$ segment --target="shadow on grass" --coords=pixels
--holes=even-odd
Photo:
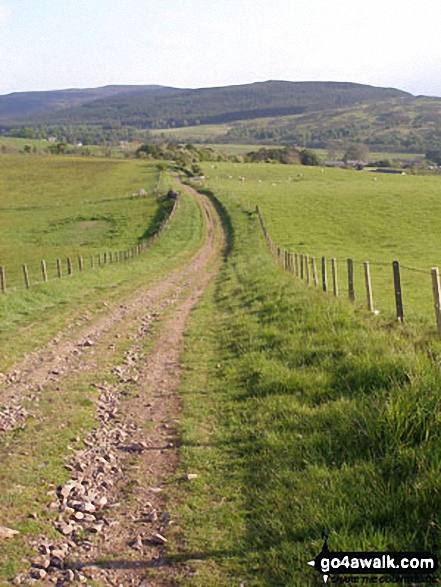
[[[154,216],[153,216],[148,227],[142,235],[136,240],[140,243],[154,236],[159,230],[170,214],[173,209],[173,201],[165,196],[159,199],[159,205]]]
[[[245,551],[240,549],[230,550],[224,549],[214,550],[210,550],[193,552],[182,554],[160,556],[151,560],[129,560],[121,559],[105,561],[100,560],[83,562],[80,561],[72,564],[71,568],[77,570],[93,567],[105,570],[114,570],[145,569],[159,567],[173,567],[180,564],[208,560],[220,560],[230,558],[239,557],[243,555]]]
[[[211,190],[193,185],[191,182],[183,181],[185,183],[195,189],[200,193],[208,197],[213,205],[221,220],[222,227],[226,238],[226,243],[223,252],[224,261],[228,259],[235,245],[235,231],[231,217],[226,208],[218,198]]]

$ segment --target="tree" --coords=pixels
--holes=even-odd
[[[354,161],[362,163],[368,163],[370,155],[370,150],[365,144],[361,143],[356,143],[348,148],[343,157],[343,161],[346,163],[349,161]]]
[[[192,164],[191,166],[191,170],[193,174],[193,175],[198,176],[202,175],[202,168],[197,164]]]
[[[437,165],[441,165],[441,150],[437,149],[433,149],[427,151],[425,156],[427,160]]]
[[[300,153],[300,157],[301,163],[302,165],[313,166],[317,166],[321,164],[320,159],[317,154],[313,151],[307,149],[303,149]]]

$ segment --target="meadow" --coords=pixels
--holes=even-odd
[[[378,176],[367,172],[271,165],[205,164],[212,199],[222,217],[227,236],[222,267],[189,319],[182,362],[179,426],[180,465],[167,484],[167,509],[177,521],[168,532],[167,560],[186,563],[179,584],[195,587],[226,587],[242,584],[252,587],[313,587],[324,584],[322,577],[305,564],[322,550],[322,532],[328,533],[331,550],[437,550],[440,536],[440,494],[441,428],[439,419],[441,342],[433,334],[430,267],[438,262],[437,235],[441,227],[438,176]],[[158,169],[146,162],[5,156],[1,158],[2,217],[15,219],[15,227],[1,243],[12,257],[12,243],[31,256],[35,244],[37,265],[42,252],[61,255],[61,243],[68,241],[69,252],[119,249],[135,244],[158,220],[158,205],[152,192],[158,181]],[[0,372],[87,313],[98,318],[138,288],[156,280],[194,254],[204,236],[201,212],[194,198],[182,193],[176,213],[160,238],[138,258],[33,286],[28,292],[22,285],[0,298]],[[68,405],[55,413],[50,395],[43,397],[48,415],[44,428],[37,422],[11,436],[13,443],[0,448],[13,463],[4,479],[0,515],[31,536],[47,530],[42,522],[24,519],[23,513],[37,508],[35,494],[45,503],[48,484],[63,477],[63,456],[71,439],[95,424],[90,380],[73,382]],[[255,209],[258,204],[273,239],[282,247],[313,255],[339,258],[341,298],[323,294],[281,269],[267,248]],[[377,315],[366,312],[360,271],[356,276],[357,305],[349,304],[343,266],[348,255],[356,262],[371,261]],[[423,271],[402,270],[406,323],[404,327],[393,320],[392,258]],[[0,579],[10,577],[27,551],[10,549],[0,555]],[[165,193],[173,180],[162,175],[158,192]],[[62,435],[57,433],[63,413],[69,421]],[[147,198],[131,197],[140,187],[147,189]],[[181,481],[189,472],[198,475],[190,484]],[[103,347],[103,370],[112,367]]]
[[[107,159],[87,159],[55,156],[51,157],[1,156],[0,161],[1,224],[0,241],[0,264],[6,268],[7,294],[0,294],[0,345],[2,349],[0,372],[23,355],[47,341],[85,307],[94,308],[98,315],[104,311],[101,301],[104,294],[108,300],[122,298],[136,287],[160,276],[180,263],[195,251],[202,237],[201,215],[197,202],[184,194],[170,227],[174,236],[165,235],[138,257],[122,263],[98,265],[97,255],[132,248],[154,233],[164,218],[165,208],[158,203],[154,190],[164,195],[172,184],[169,177],[159,178],[159,171],[155,165],[139,161],[118,161]],[[28,265],[31,287],[26,290],[21,267],[24,261]],[[49,281],[44,284],[41,269],[41,258],[46,260]],[[62,259],[63,280],[57,278],[56,258]],[[72,258],[73,274],[68,277],[66,261],[68,256]],[[79,273],[77,255],[83,256],[84,271]],[[141,188],[146,190],[146,196],[138,197],[137,192]],[[90,256],[94,256],[94,270],[90,265]]]
[[[2,229],[0,233],[0,264],[6,268],[8,289],[24,286],[22,264],[27,262],[32,283],[42,281],[40,266],[42,258],[46,261],[51,277],[56,276],[56,259],[60,258],[65,266],[67,257],[72,257],[76,265],[78,256],[82,254],[89,267],[89,256],[108,250],[123,250],[138,243],[145,236],[159,208],[153,193],[158,180],[158,170],[153,166],[148,166],[137,161],[117,162],[111,160],[50,157],[2,156],[0,170],[0,211],[2,219]],[[138,197],[138,189],[145,189],[146,197]]]
[[[441,180],[440,176],[394,175],[315,167],[303,167],[263,164],[233,164],[219,163],[213,168],[204,167],[208,177],[207,183],[218,195],[227,194],[252,207],[258,205],[269,232],[276,244],[291,251],[315,257],[319,268],[322,255],[328,259],[330,273],[330,258],[337,258],[340,296],[348,297],[347,258],[352,258],[355,265],[355,291],[357,303],[364,305],[366,300],[363,269],[363,261],[370,261],[375,310],[392,317],[395,311],[392,269],[392,260],[400,261],[405,318],[414,321],[434,321],[430,268],[441,265],[441,254],[439,236],[441,229]]]
[[[439,467],[440,451],[439,401],[441,343],[437,338],[409,325],[405,328],[331,296],[324,296],[280,268],[268,251],[253,206],[242,203],[247,193],[242,191],[240,199],[223,193],[219,205],[229,232],[228,254],[219,276],[191,318],[184,357],[185,370],[182,390],[183,414],[181,420],[181,474],[188,470],[200,476],[193,484],[180,487],[176,497],[180,521],[174,553],[178,560],[197,560],[183,584],[198,587],[228,587],[236,583],[256,587],[312,587],[324,584],[321,575],[306,564],[323,549],[323,531],[329,535],[329,549],[354,551],[419,550],[437,551],[440,531]],[[401,579],[381,577],[381,585],[405,584]],[[272,215],[273,231],[282,223]]]

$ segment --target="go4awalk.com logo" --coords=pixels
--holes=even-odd
[[[416,578],[433,574],[438,568],[438,559],[434,554],[425,552],[345,552],[329,551],[327,536],[324,536],[324,544],[321,552],[312,560],[306,563],[322,574],[324,583],[327,583],[330,576],[339,575],[384,575]]]

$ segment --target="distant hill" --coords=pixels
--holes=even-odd
[[[279,116],[346,107],[361,103],[368,103],[412,96],[402,91],[348,83],[322,82],[295,82],[269,81],[245,85],[197,89],[177,89],[158,86],[110,86],[93,90],[66,90],[51,92],[30,92],[0,97],[0,120],[64,124],[106,124],[117,121],[122,125],[140,126],[144,128],[158,128],[177,127],[198,124],[210,124],[272,116]]]
[[[234,86],[194,89],[182,89],[156,85],[144,86],[107,86],[102,88],[18,93],[0,97],[0,131],[27,126],[38,130],[38,137],[50,132],[68,141],[89,144],[100,142],[114,143],[120,140],[144,140],[152,133],[157,136],[158,129],[164,130],[164,137],[176,137],[178,141],[199,137],[206,142],[232,142],[294,145],[327,148],[331,143],[364,141],[376,150],[424,151],[430,148],[441,148],[441,98],[417,97],[401,90],[344,82],[302,82],[268,81]]]
[[[141,94],[144,96],[156,91],[165,91],[174,89],[156,85],[144,86],[132,86],[110,85],[105,87],[90,89],[72,89],[48,91],[19,92],[0,96],[0,121],[15,121],[33,119],[43,113],[64,110],[74,107],[80,107],[86,103],[111,97],[117,95]]]

